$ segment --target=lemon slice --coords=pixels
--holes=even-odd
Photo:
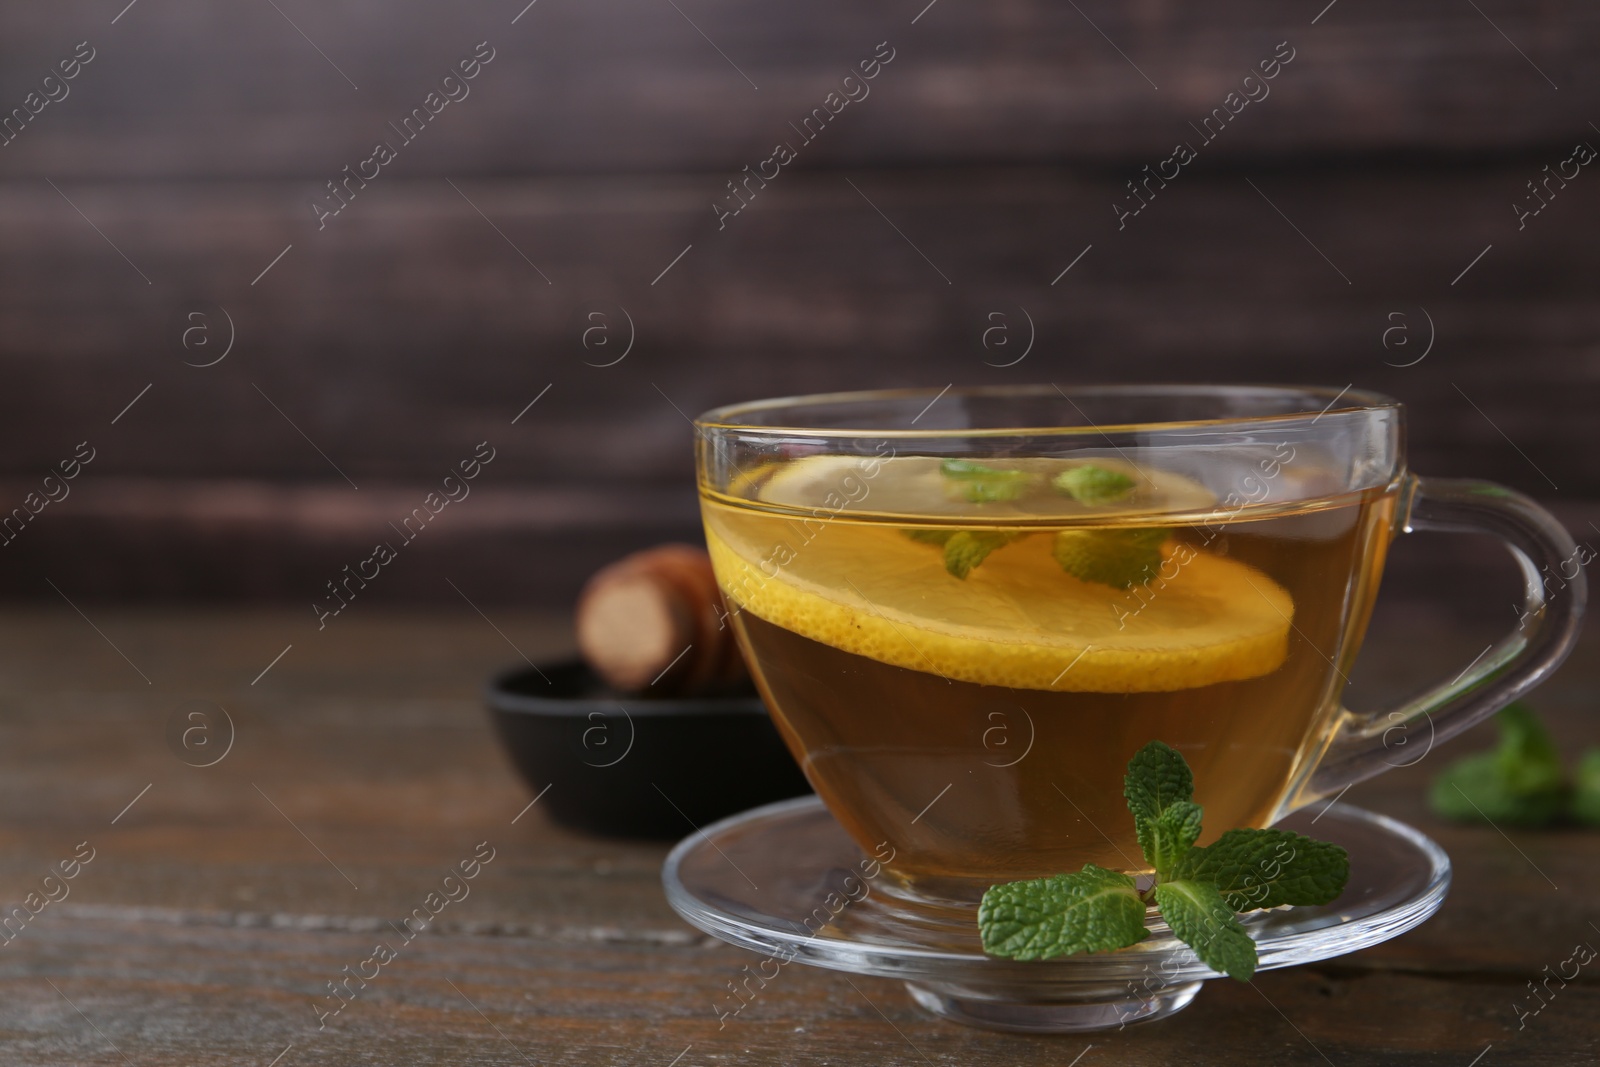
[[[1124,590],[1072,578],[1051,558],[1049,533],[1035,534],[998,550],[964,580],[946,573],[939,553],[886,524],[805,521],[717,508],[707,513],[707,542],[723,592],[743,610],[804,637],[880,662],[976,684],[1049,691],[1120,693],[1173,691],[1265,675],[1284,663],[1293,612],[1293,599],[1283,587],[1254,567],[1169,540],[1159,577],[1147,586]]]
[[[985,459],[983,463],[1032,476],[1029,486],[1014,500],[977,502],[949,493],[949,479],[942,475],[939,457],[824,454],[748,469],[731,480],[727,495],[793,508],[838,510],[845,507],[851,515],[863,512],[931,516],[1035,519],[1056,516],[1074,520],[1091,516],[1097,520],[1154,513],[1205,512],[1216,506],[1216,496],[1202,484],[1175,472],[1134,465],[1118,457],[1092,456],[1093,465],[1128,476],[1135,485],[1125,498],[1109,505],[1086,506],[1050,486],[1051,477],[1089,460],[1066,461],[1041,457]]]

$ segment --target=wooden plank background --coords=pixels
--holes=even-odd
[[[1590,54],[1600,15],[1591,3],[1220,3],[911,5],[515,2],[164,3],[16,5],[0,14],[0,116],[85,40],[95,57],[0,153],[0,503],[11,508],[84,439],[98,450],[82,478],[6,551],[0,593],[54,597],[43,577],[86,598],[308,598],[485,439],[498,457],[408,576],[372,590],[376,601],[454,598],[442,577],[473,573],[490,601],[564,602],[588,568],[634,545],[695,534],[687,415],[735,399],[837,388],[1035,381],[1254,380],[1360,384],[1407,401],[1414,466],[1429,473],[1490,476],[1548,500],[1578,529],[1595,519],[1600,475],[1588,452],[1597,402],[1598,180],[1581,171],[1520,229],[1512,206],[1585,140],[1600,147],[1600,72]],[[308,203],[415,105],[482,41],[495,57],[397,158],[320,231]],[[799,157],[721,229],[712,206],[745,165],[756,165],[882,41],[895,57]],[[1295,57],[1211,144],[1192,129],[1286,40]],[[1188,140],[1200,155],[1119,230],[1125,184]],[[1011,347],[984,347],[985,330],[1001,321]],[[1418,585],[1444,583],[1453,554]]]

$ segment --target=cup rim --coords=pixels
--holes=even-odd
[[[1243,383],[1239,384],[1169,382],[1165,383],[1088,383],[1063,389],[1055,384],[950,386],[937,390],[927,387],[847,391],[796,395],[723,405],[705,412],[692,421],[698,431],[734,431],[815,437],[948,438],[1097,435],[1241,425],[1264,426],[1289,423],[1343,413],[1403,409],[1401,402],[1384,394],[1348,385],[1340,390],[1330,386]],[[746,421],[754,413],[807,405],[929,398],[929,402],[947,395],[1027,398],[1055,393],[1073,403],[1071,394],[1113,396],[1241,395],[1329,397],[1325,408],[1263,415],[1243,415],[1201,419],[1038,427],[942,428],[822,427]]]

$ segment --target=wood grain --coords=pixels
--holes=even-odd
[[[901,9],[628,0],[603,6],[493,2],[218,6],[187,0],[122,8],[70,0],[0,13],[0,116],[85,40],[96,55],[0,152],[0,473],[12,508],[81,440],[100,449],[91,473],[0,569],[0,592],[34,594],[40,572],[101,598],[300,597],[300,585],[360,546],[327,540],[329,522],[286,499],[346,485],[415,495],[482,439],[502,449],[492,477],[526,503],[493,539],[438,537],[443,570],[521,571],[528,555],[571,553],[581,569],[693,526],[668,499],[689,483],[688,416],[719,402],[823,389],[1018,381],[1251,379],[1373,386],[1407,400],[1417,469],[1491,477],[1553,498],[1600,499],[1585,447],[1596,403],[1594,199],[1580,176],[1520,230],[1511,206],[1592,131],[1600,77],[1586,50],[1600,14],[1576,0],[1515,7],[1433,0],[1399,9],[1357,0],[1303,10],[1255,0],[1206,6],[910,3]],[[482,40],[495,58],[322,228],[309,206]],[[748,207],[718,223],[729,181],[759,161],[885,40],[895,57]],[[1211,143],[1194,129],[1284,40],[1295,57]],[[1128,185],[1188,140],[1200,156],[1120,229]],[[539,577],[505,593],[558,603],[574,583]],[[219,524],[211,493],[271,512]],[[238,537],[252,565],[231,560],[220,530]],[[440,581],[390,585],[432,600]],[[1010,347],[984,347],[998,320]]]
[[[1593,936],[1585,890],[1600,868],[1600,838],[1581,832],[1512,832],[1440,824],[1420,808],[1419,791],[1443,754],[1355,789],[1349,798],[1414,822],[1447,847],[1457,878],[1441,914],[1400,940],[1325,964],[1263,974],[1249,987],[1218,981],[1174,1020],[1081,1038],[1031,1039],[972,1031],[922,1016],[896,983],[792,967],[723,1031],[711,1006],[748,957],[679,923],[658,888],[663,847],[580,836],[547,823],[537,806],[512,825],[530,796],[496,749],[474,690],[488,671],[518,659],[508,641],[539,659],[571,647],[561,617],[495,612],[503,637],[470,610],[353,615],[317,635],[287,613],[91,611],[103,636],[66,608],[0,614],[0,808],[0,897],[19,900],[48,866],[87,839],[99,850],[64,902],[46,909],[0,954],[0,1047],[7,1062],[80,1064],[128,1062],[266,1063],[293,1043],[284,1063],[444,1062],[602,1064],[747,1063],[1062,1064],[1094,1044],[1080,1063],[1465,1064],[1491,1044],[1504,1063],[1582,1063],[1600,1041],[1594,980],[1572,982],[1521,1031],[1513,1007],[1542,969]],[[471,889],[321,1032],[311,1005],[328,980],[370,953],[372,941],[482,839],[498,849]],[[1480,633],[1411,608],[1412,614],[1380,617],[1363,683],[1368,694],[1385,697],[1470,655]],[[237,720],[236,748],[212,769],[180,764],[161,738],[167,712],[193,697],[222,702]],[[1569,749],[1594,742],[1595,642],[1592,637],[1536,699]],[[257,683],[250,681],[289,642],[294,648]],[[113,825],[110,821],[148,783],[151,789]]]
[[[483,440],[497,451],[468,501],[442,516],[423,545],[374,596],[453,599],[440,574],[466,575],[501,599],[564,605],[593,568],[654,541],[695,537],[689,416],[718,403],[764,395],[853,387],[1167,378],[1351,383],[1392,393],[1408,403],[1411,465],[1425,474],[1487,476],[1560,505],[1581,532],[1600,484],[1586,447],[1600,393],[1592,366],[1595,203],[1573,191],[1518,233],[1508,205],[1529,164],[1379,173],[1195,169],[1119,231],[1109,209],[1118,179],[1063,170],[789,175],[719,233],[708,205],[715,182],[686,177],[477,181],[464,186],[506,239],[442,181],[397,181],[352,204],[340,230],[317,234],[284,184],[190,188],[69,185],[72,197],[158,283],[150,287],[49,187],[0,183],[14,257],[0,258],[0,471],[8,509],[83,440],[98,451],[71,492],[5,550],[0,589],[53,597],[37,574],[98,597],[199,598],[246,596],[300,601],[379,540]],[[179,342],[198,308],[215,347],[186,351]],[[1438,559],[1436,589],[1458,591],[1459,558]],[[221,308],[233,319],[235,350],[209,368],[225,339]],[[612,349],[582,344],[596,320],[607,324]],[[288,244],[294,248],[254,287],[249,282]],[[998,321],[1011,348],[983,345]],[[547,286],[518,248],[558,283]]]
[[[1209,6],[1015,3],[983,6],[916,2],[871,10],[840,2],[753,6],[718,0],[678,5],[626,0],[604,7],[537,5],[512,24],[523,3],[477,0],[442,8],[417,1],[218,7],[194,0],[138,7],[111,26],[102,6],[81,0],[6,13],[0,100],[13,107],[75,42],[88,38],[99,51],[60,105],[49,104],[0,162],[32,176],[247,180],[292,176],[309,192],[361,157],[480,40],[498,53],[461,103],[448,105],[402,165],[413,175],[734,170],[763,156],[885,39],[896,56],[816,148],[814,163],[836,166],[1146,160],[1207,114],[1284,40],[1297,54],[1220,152],[1243,157],[1391,153],[1489,154],[1568,143],[1582,129],[1600,84],[1585,44],[1600,30],[1600,15],[1580,0],[1553,0],[1531,7],[1423,2],[1400,9],[1349,0],[1318,17],[1320,6],[1244,0]]]
[[[1600,222],[1594,197],[1558,200],[1519,234],[1509,207],[1530,167],[1519,165],[1399,174],[1198,170],[1166,190],[1120,233],[1110,209],[1121,179],[1048,171],[918,175],[794,175],[718,233],[709,205],[719,183],[703,178],[469,182],[476,204],[558,284],[549,285],[444,181],[394,182],[351,204],[343,229],[318,235],[286,188],[70,187],[74,199],[154,280],[150,287],[48,186],[0,184],[0,214],[17,220],[0,273],[0,372],[13,386],[0,399],[0,436],[10,474],[46,469],[86,438],[104,443],[92,474],[263,477],[358,483],[442,475],[484,439],[503,449],[492,478],[545,482],[687,477],[691,415],[728,400],[846,387],[1166,378],[1352,383],[1393,393],[1412,406],[1411,449],[1418,469],[1494,477],[1547,495],[1600,496],[1600,478],[1579,448],[1600,393],[1586,354],[1594,338],[1588,298],[1600,274],[1587,234]],[[218,354],[183,351],[184,314],[211,300],[235,322],[236,350],[213,368],[183,365]],[[627,326],[619,308],[633,320],[635,345],[625,360],[582,346],[589,313],[606,314],[620,349]],[[996,320],[1013,332],[1014,352],[982,344]],[[1385,329],[1412,330],[1413,348],[1384,349]],[[289,243],[295,247],[257,286],[249,283]],[[1034,349],[1014,367],[1029,334],[1022,311],[1034,322]],[[151,382],[153,387],[113,428],[110,421]],[[1058,285],[1051,281],[1089,245],[1093,247]],[[211,309],[218,345],[226,326]]]

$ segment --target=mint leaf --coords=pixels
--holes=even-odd
[[[1155,870],[1158,879],[1165,880],[1186,856],[1201,832],[1202,808],[1191,801],[1178,801],[1164,809],[1157,818],[1152,819],[1136,816],[1135,821],[1139,844],[1146,860]]]
[[[1237,912],[1291,905],[1317,905],[1329,903],[1340,895],[1349,877],[1348,852],[1336,845],[1279,829],[1235,829],[1227,831],[1214,844],[1189,851],[1175,871],[1176,878],[1214,884],[1228,907]]]
[[[1020,470],[1008,470],[995,468],[969,461],[947,458],[940,463],[940,472],[951,484],[946,487],[951,494],[975,503],[985,503],[1015,500],[1032,479],[1030,473]]]
[[[1538,716],[1526,705],[1516,701],[1502,709],[1496,717],[1501,730],[1501,743],[1494,755],[1508,788],[1516,793],[1527,794],[1563,788],[1564,776],[1556,746]]]
[[[1068,574],[1083,581],[1103,584],[1125,589],[1137,584],[1145,584],[1154,578],[1162,561],[1161,546],[1172,532],[1163,526],[1126,529],[1072,529],[1059,531],[1055,536],[1052,552],[1057,562]]]
[[[1589,749],[1581,756],[1576,777],[1576,785],[1570,809],[1572,817],[1579,821],[1593,825],[1600,825],[1600,749]]]
[[[984,952],[1024,961],[1127,947],[1146,937],[1144,901],[1153,899],[1175,936],[1189,945],[1207,966],[1240,980],[1249,979],[1259,963],[1255,944],[1236,917],[1239,911],[1281,906],[1326,904],[1339,896],[1348,880],[1348,856],[1341,847],[1282,830],[1233,829],[1208,848],[1195,846],[1202,827],[1202,808],[1193,801],[1193,774],[1179,751],[1155,739],[1142,747],[1129,761],[1123,787],[1146,861],[1157,871],[1153,887],[1141,894],[1131,876],[1087,864],[1080,873],[992,886],[983,896],[978,917]],[[1592,774],[1595,815],[1600,818],[1600,749],[1584,761]]]
[[[964,580],[973,569],[983,562],[992,551],[1013,541],[1018,535],[1000,532],[970,531],[956,532],[944,545],[944,560],[947,571],[956,577]]]
[[[964,580],[973,569],[983,562],[991,552],[1020,538],[1025,534],[987,531],[903,529],[902,534],[917,542],[943,547],[945,568],[951,575]]]
[[[1193,801],[1193,776],[1183,756],[1174,748],[1158,740],[1151,740],[1130,759],[1124,781],[1124,795],[1135,818],[1158,819],[1168,807],[1178,803]]]
[[[1428,796],[1435,813],[1459,821],[1488,821],[1520,826],[1540,826],[1552,822],[1566,809],[1570,793],[1555,745],[1537,716],[1525,704],[1513,703],[1496,715],[1502,740],[1496,750],[1459,759],[1434,779]]]
[[[1145,923],[1146,909],[1132,877],[1089,864],[1077,873],[992,886],[983,896],[977,917],[985,953],[1020,960],[1035,960],[1079,953],[1117,949],[1137,943],[1148,935]]]
[[[1182,755],[1162,741],[1150,741],[1130,759],[1124,781],[1124,794],[1134,818],[1138,840],[1146,860],[1156,871],[1158,879],[1165,879],[1193,845],[1201,830],[1201,807],[1192,801],[1194,777]]]
[[[1547,825],[1558,817],[1567,805],[1566,789],[1548,789],[1523,793],[1515,790],[1506,776],[1496,753],[1485,753],[1460,759],[1434,779],[1429,792],[1430,805],[1437,814],[1456,821],[1482,822],[1531,827]]]
[[[1108,504],[1126,497],[1135,485],[1134,481],[1126,475],[1090,464],[1084,464],[1059,473],[1050,481],[1053,487],[1083,504],[1091,506]]]
[[[947,478],[961,480],[970,480],[998,474],[1017,474],[1022,472],[1014,471],[1006,471],[968,460],[950,458],[940,461],[940,473]]]
[[[1189,945],[1203,962],[1213,969],[1242,981],[1249,979],[1257,965],[1256,947],[1216,887],[1204,882],[1182,879],[1158,884],[1155,889],[1155,898],[1161,914],[1177,937]]]

